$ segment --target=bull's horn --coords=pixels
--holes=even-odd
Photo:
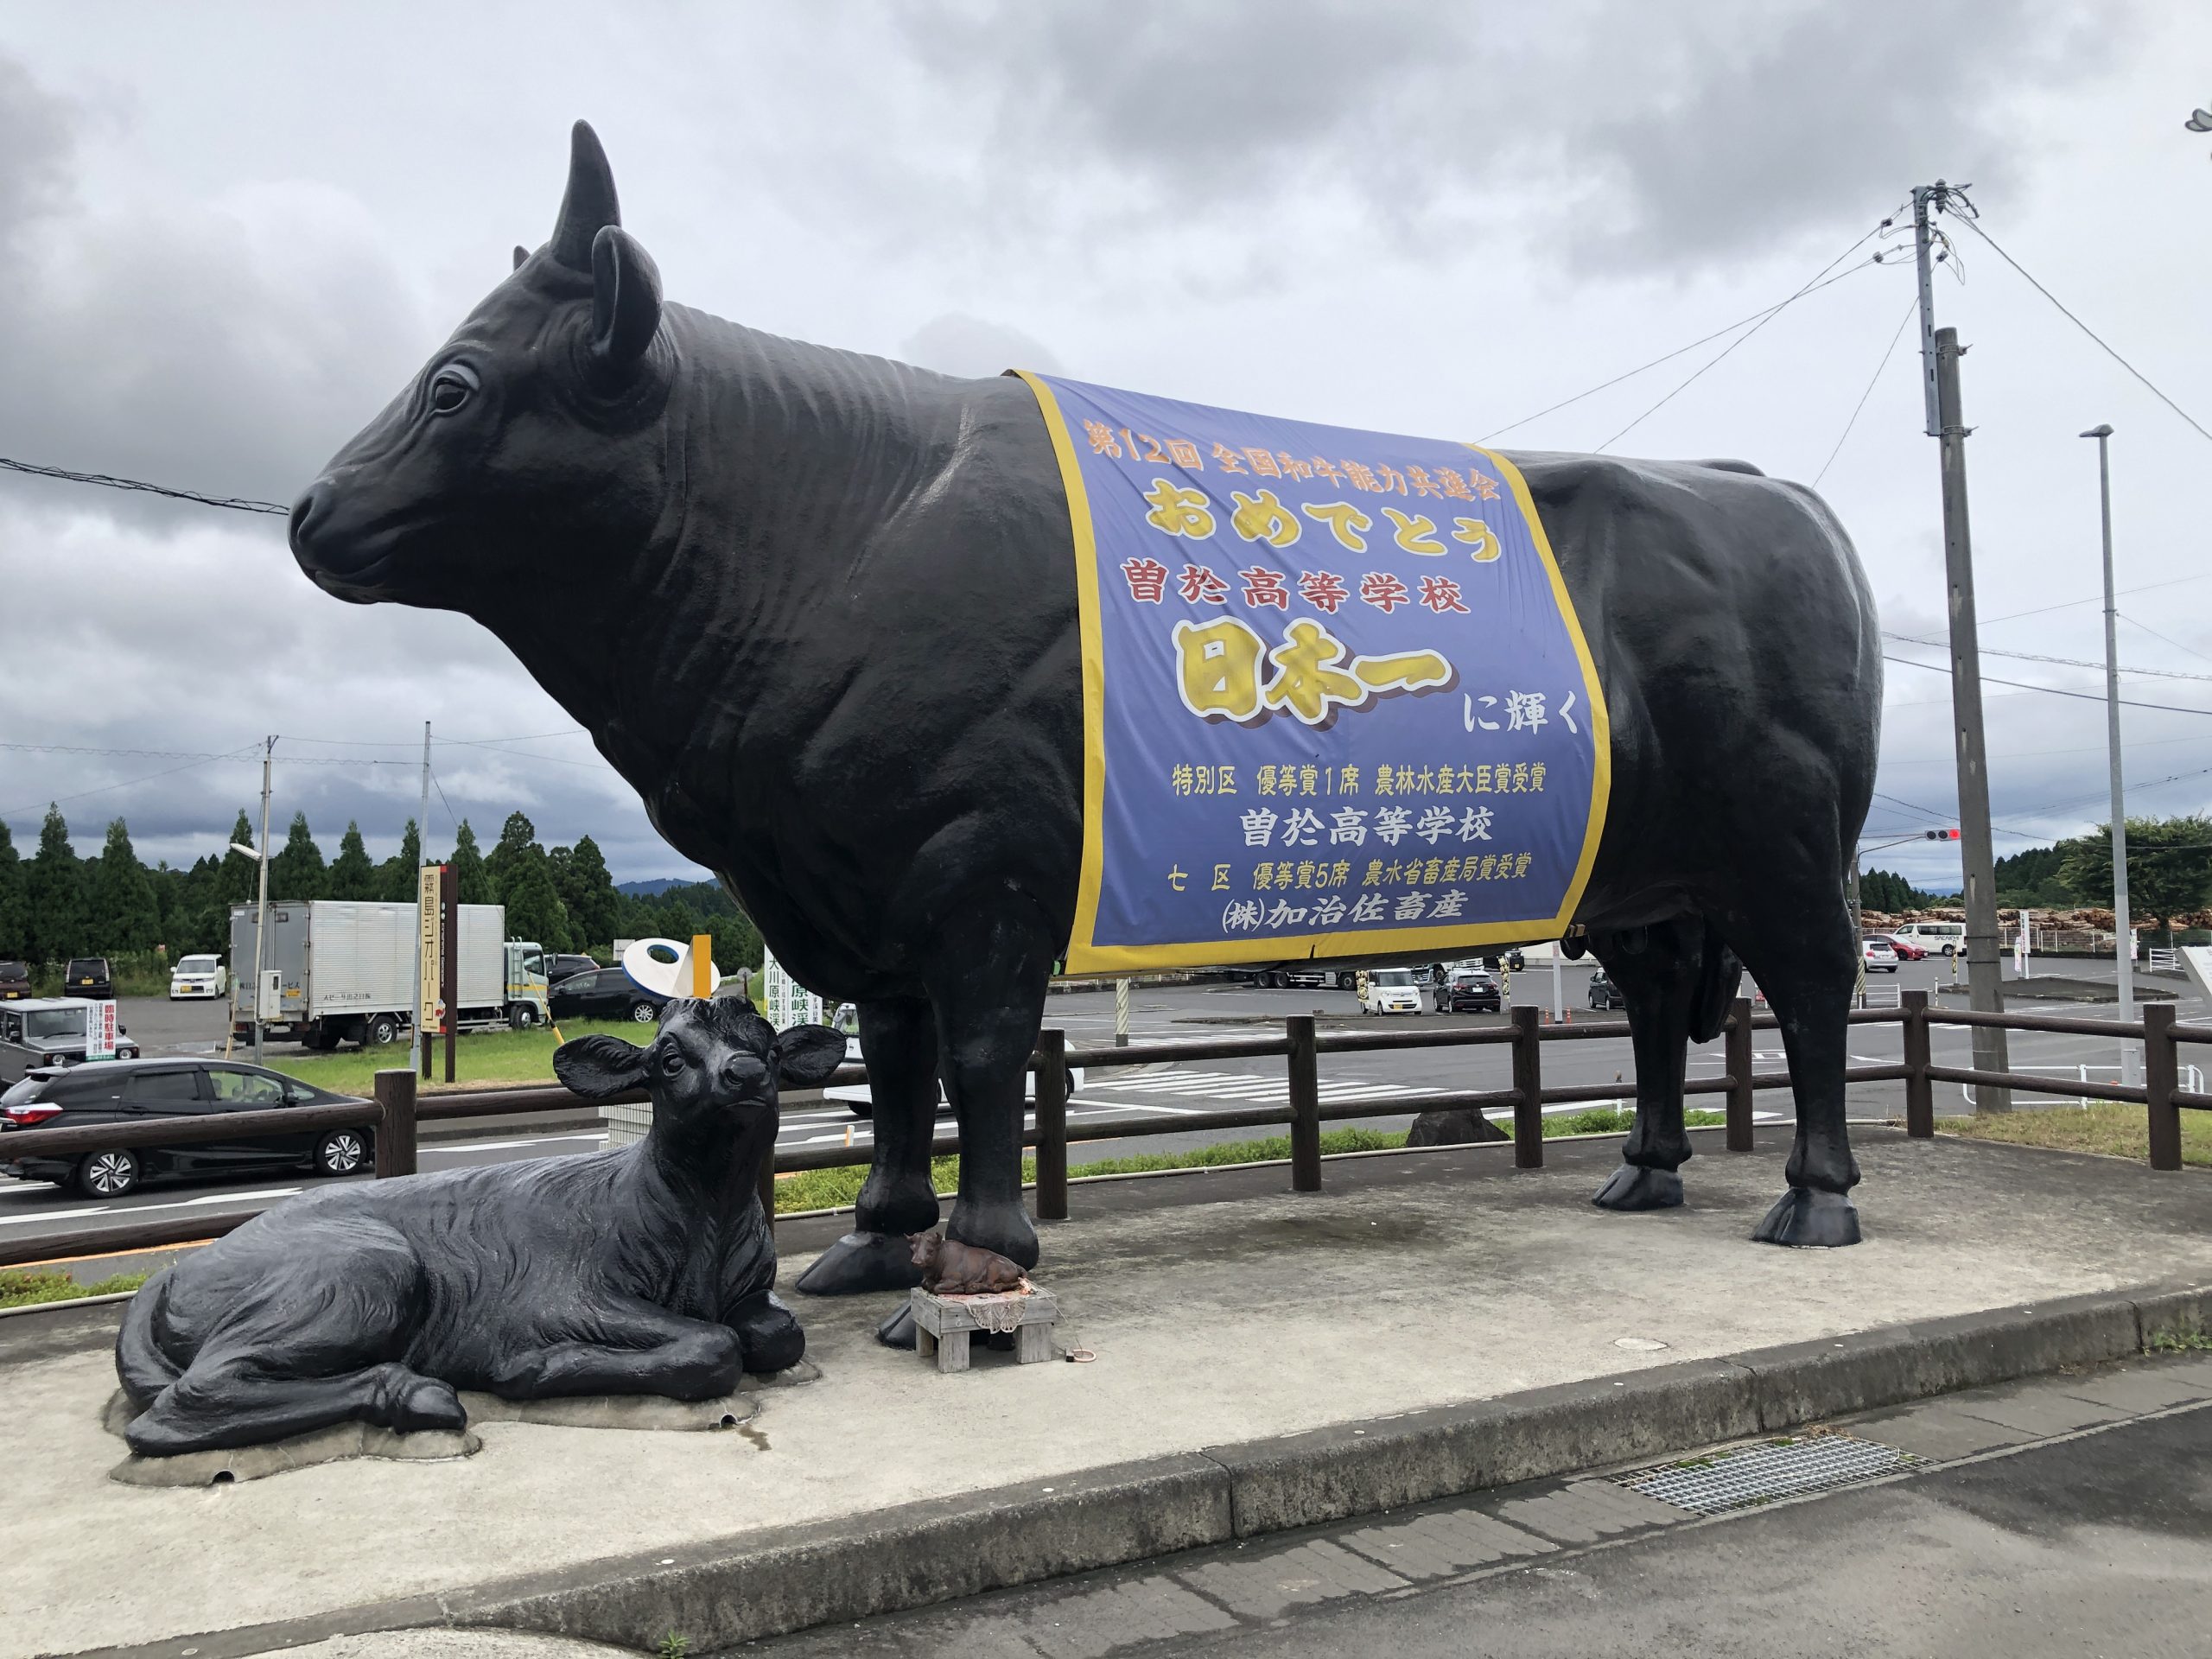
[[[560,213],[550,245],[552,257],[562,264],[585,273],[592,269],[592,244],[601,228],[620,222],[616,189],[605,153],[590,124],[579,119],[572,130],[571,168]]]

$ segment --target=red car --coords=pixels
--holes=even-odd
[[[1900,961],[1911,962],[1924,960],[1929,954],[1926,949],[1911,942],[1885,933],[1871,933],[1865,936],[1869,942],[1877,941],[1888,944],[1894,951]]]

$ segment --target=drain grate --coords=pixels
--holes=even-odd
[[[1891,1446],[1844,1434],[1784,1439],[1717,1452],[1709,1455],[1632,1471],[1614,1478],[1615,1483],[1692,1513],[1712,1515],[1753,1506],[1779,1498],[1840,1486],[1893,1472],[1918,1461],[1910,1454]]]

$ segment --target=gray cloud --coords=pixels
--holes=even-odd
[[[956,312],[939,315],[922,326],[900,346],[903,359],[948,374],[972,378],[993,376],[1014,366],[1055,375],[1062,370],[1051,351],[1028,334],[1014,327]]]

